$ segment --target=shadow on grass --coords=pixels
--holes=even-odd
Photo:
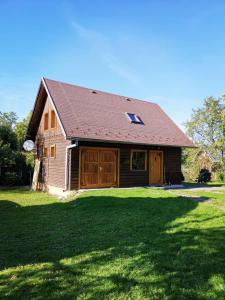
[[[0,202],[0,268],[2,272],[0,276],[0,297],[43,299],[106,299],[179,299],[221,299],[225,294],[224,277],[225,229],[202,229],[198,227],[200,222],[205,222],[206,217],[194,219],[194,213],[189,220],[181,219],[198,207],[198,203],[177,197],[159,198],[96,196],[83,196],[73,202],[21,207],[7,200]],[[219,214],[208,218],[220,218]],[[180,217],[181,223],[175,222]],[[220,284],[218,289],[218,280]]]

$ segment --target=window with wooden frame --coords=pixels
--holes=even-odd
[[[48,112],[44,114],[44,130],[48,130],[49,124],[49,116]]]
[[[43,157],[46,158],[48,157],[48,147],[44,147],[43,152]]]
[[[51,129],[55,129],[56,127],[56,115],[54,110],[52,110],[51,113]]]
[[[146,171],[147,167],[147,152],[144,150],[131,150],[130,161],[130,170],[133,171]]]
[[[55,145],[51,145],[50,148],[50,157],[52,158],[56,158],[56,145],[54,144]]]

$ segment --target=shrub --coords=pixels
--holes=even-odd
[[[6,172],[5,171],[4,175],[2,174],[1,173],[0,180],[0,185],[6,186],[21,185],[22,183],[21,175],[20,177],[16,172],[10,171]]]
[[[208,169],[201,169],[198,176],[197,181],[198,183],[209,182],[211,179],[211,171],[210,173]]]
[[[222,182],[224,182],[225,180],[225,172],[219,171],[217,172],[216,173],[216,180]]]

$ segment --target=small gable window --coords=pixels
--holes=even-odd
[[[49,120],[49,115],[50,114],[46,113],[44,115],[44,130],[48,130]]]
[[[43,157],[46,158],[48,157],[48,147],[44,147],[43,153]]]
[[[131,150],[130,167],[131,170],[134,171],[145,171],[147,166],[146,153],[146,151],[144,150]]]
[[[51,129],[57,128],[56,127],[56,115],[54,110],[52,110],[51,113]]]
[[[52,158],[56,158],[56,145],[51,145],[50,150],[50,157]]]
[[[126,113],[131,123],[142,124],[143,124],[143,122],[140,117],[133,113]]]

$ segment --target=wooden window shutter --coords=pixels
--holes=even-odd
[[[44,130],[48,130],[49,120],[49,115],[50,114],[46,113],[44,115]]]
[[[56,158],[56,145],[51,145],[50,150],[50,157],[52,158]]]
[[[48,147],[44,147],[43,156],[45,158],[49,157],[48,156]]]
[[[52,110],[51,113],[51,127],[52,129],[56,128],[56,115],[54,110]]]

